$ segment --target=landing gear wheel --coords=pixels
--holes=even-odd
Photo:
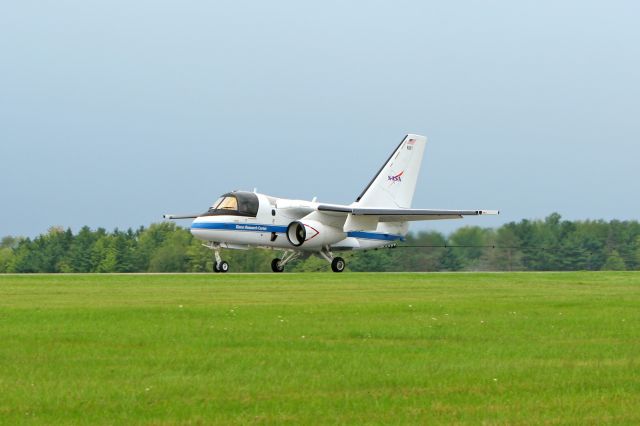
[[[224,273],[228,272],[229,268],[229,264],[225,261],[221,261],[220,263],[214,263],[214,272],[219,273]]]
[[[271,263],[271,268],[273,272],[279,273],[284,271],[284,266],[282,266],[281,261],[281,259],[277,258],[275,259],[273,259]]]
[[[226,261],[222,261],[219,265],[217,265],[218,272],[225,273],[229,271],[229,265]]]
[[[331,267],[334,273],[335,272],[343,272],[345,268],[346,264],[343,258],[339,257],[335,257],[332,261],[331,263]]]

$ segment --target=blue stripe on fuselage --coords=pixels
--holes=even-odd
[[[347,233],[347,236],[362,239],[378,240],[389,241],[395,241],[397,240],[404,241],[404,237],[399,235],[387,234],[371,232],[357,231],[352,231]]]
[[[268,225],[264,224],[236,223],[227,223],[205,222],[199,222],[191,224],[191,229],[200,229],[223,230],[239,231],[258,232],[268,232],[285,233],[287,229],[287,226]]]
[[[229,230],[230,231],[263,232],[287,233],[287,226],[260,224],[222,223],[217,222],[199,222],[191,224],[191,229]],[[346,232],[348,237],[363,239],[389,241],[404,241],[404,237],[399,235],[359,231]]]

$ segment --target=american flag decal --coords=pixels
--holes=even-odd
[[[415,139],[409,139],[406,146],[407,150],[412,150],[413,146],[415,143]]]

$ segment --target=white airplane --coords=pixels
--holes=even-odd
[[[253,247],[282,250],[282,255],[271,262],[273,272],[283,272],[288,263],[300,257],[305,258],[313,254],[328,261],[334,272],[342,272],[346,265],[344,259],[332,253],[340,251],[377,248],[392,245],[404,239],[408,231],[408,222],[424,220],[457,219],[464,216],[493,215],[499,214],[498,210],[458,210],[412,209],[411,205],[427,139],[422,135],[408,134],[402,141],[356,200],[348,205],[318,203],[315,199],[308,201],[278,198],[255,192],[234,191],[223,195],[204,213],[188,215],[165,214],[164,219],[194,219],[191,225],[191,232],[196,238],[206,241],[206,246],[214,251],[216,261],[214,267],[215,272],[228,272],[229,264],[221,258],[220,249],[247,249]]]

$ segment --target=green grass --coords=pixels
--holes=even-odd
[[[148,275],[46,275],[0,276],[0,424],[227,424],[231,423],[352,424],[640,424],[640,273],[392,274]]]

